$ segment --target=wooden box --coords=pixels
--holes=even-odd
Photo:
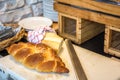
[[[80,44],[92,38],[100,33],[104,31],[104,25],[102,24],[100,24],[96,22],[91,21],[77,17],[68,15],[68,14],[59,13],[59,35],[63,36],[65,38],[71,39],[73,41],[78,44]]]
[[[85,21],[88,20],[86,21],[96,22],[100,24],[108,25],[110,26],[105,26],[106,29],[105,34],[106,32],[105,37],[105,43],[104,41],[105,46],[103,46],[106,53],[111,53],[109,54],[115,55],[120,57],[120,53],[119,49],[114,47],[113,49],[113,46],[111,44],[115,43],[113,42],[114,40],[118,45],[120,41],[119,38],[120,37],[116,37],[118,38],[118,41],[117,41],[113,39],[114,35],[115,33],[115,35],[119,34],[120,30],[119,31],[120,27],[120,6],[107,3],[103,2],[101,2],[94,0],[68,0],[70,1],[64,0],[55,0],[56,2],[54,4],[54,9],[60,13],[66,14],[69,18],[70,15],[70,18],[75,17],[75,21],[78,23],[76,25],[77,27],[73,29],[76,30],[75,37],[72,38],[75,42],[80,43],[84,42],[85,41],[85,37],[84,36],[88,34],[91,35],[95,36],[95,34],[91,34],[90,31],[91,30],[91,32],[94,32],[96,28],[95,27],[93,28],[89,27],[86,29],[91,29],[89,30],[85,30],[83,26],[81,25],[84,25],[84,19]],[[65,26],[61,28],[61,27],[63,23],[64,22],[60,21],[61,23],[59,24],[60,28],[60,33],[62,33],[61,35],[65,36],[66,38],[66,34],[64,34],[64,28]],[[90,39],[88,35],[86,39]],[[69,38],[71,38],[69,33],[67,34],[69,34]],[[84,29],[86,33],[81,33],[84,32]],[[59,17],[61,18],[61,15]],[[82,23],[82,24],[80,23],[81,21]],[[112,32],[113,34],[110,33]],[[59,19],[61,20],[63,19],[61,19]],[[111,40],[112,40],[113,40],[112,42]],[[99,31],[98,32],[99,34]]]
[[[113,26],[106,26],[105,31],[105,35],[104,46],[104,50],[105,52],[115,56],[120,57],[120,28],[116,28]]]

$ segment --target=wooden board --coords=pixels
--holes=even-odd
[[[101,2],[98,2],[94,0],[68,0],[70,1],[64,0],[55,0],[55,1],[69,4],[76,6],[82,7],[93,10],[97,11],[101,11],[102,12],[111,14],[120,16],[120,6],[109,4]]]
[[[70,70],[70,72],[65,74],[61,74],[51,73],[46,73],[38,72],[34,70],[31,70],[25,67],[21,64],[17,62],[9,55],[0,59],[0,64],[6,67],[14,72],[25,79],[26,80],[78,80],[76,76],[75,69],[74,71],[73,65],[70,58],[69,54],[66,48],[66,45],[64,44],[62,49],[60,53],[59,52],[59,56],[62,58],[63,62],[65,62],[66,67]]]
[[[113,26],[117,28],[120,28],[119,24],[120,26],[120,18],[107,15],[99,13],[94,12],[87,10],[82,9],[70,6],[58,3],[55,3],[54,5],[54,9],[59,12],[62,13],[67,14],[72,16],[76,16],[77,18],[81,18],[92,21],[97,22],[103,24],[105,24]]]
[[[117,61],[117,60],[106,57],[103,56],[96,53],[80,47],[75,45],[74,46],[75,50],[78,56],[80,61],[87,76],[88,80],[119,80],[120,78],[120,61]],[[76,77],[75,73],[72,66],[70,56],[69,58],[68,52],[66,48],[66,46],[64,43],[63,46],[64,48],[61,54],[60,55],[67,66],[70,70],[70,73],[68,74],[59,74],[49,73],[51,74],[47,73],[40,73],[33,70],[28,69],[23,66],[20,64],[14,61],[12,57],[11,59],[11,56],[7,56],[3,58],[0,59],[0,64],[2,64],[2,65],[7,67],[9,69],[13,71],[17,74],[21,76],[27,80],[77,80]]]
[[[113,59],[100,55],[96,53],[80,47],[75,45],[74,44],[75,51],[76,51],[80,61],[83,67],[88,78],[88,80],[119,80],[120,78],[120,61]]]

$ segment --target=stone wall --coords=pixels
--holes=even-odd
[[[17,22],[22,19],[27,17],[34,16],[42,16],[43,15],[42,0],[0,0],[0,21],[3,23]]]

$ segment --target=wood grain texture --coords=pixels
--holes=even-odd
[[[70,40],[68,38],[67,40],[66,38],[65,43],[67,47],[67,49],[71,57],[72,61],[72,62],[74,65],[73,64],[76,74],[76,75],[78,79],[79,80],[88,80],[82,65],[81,66],[81,62],[80,62],[78,57],[72,44]]]
[[[109,54],[112,55],[119,57],[120,57],[120,41],[119,36],[120,38],[120,33],[119,31],[118,33],[119,29],[117,29],[111,26],[107,25],[106,24],[105,33],[104,48],[104,52]]]
[[[109,39],[110,39],[109,35],[110,37],[110,31],[109,27],[106,27],[105,30],[104,43],[104,52],[108,53],[108,50],[110,46]]]
[[[90,39],[104,31],[104,25],[102,24],[97,23],[92,21],[86,20],[82,18],[77,17],[68,15],[67,14],[59,13],[59,26],[60,24],[59,28],[60,26],[59,30],[59,34],[64,37],[70,39],[75,42],[75,43],[80,44]],[[68,20],[66,21],[65,19],[61,19],[64,17],[68,19],[70,20],[68,22]],[[74,22],[74,24],[70,24],[72,23]]]
[[[70,1],[66,0],[55,0],[55,1],[69,4],[77,6],[82,7],[93,10],[107,13],[120,16],[120,6],[109,4],[101,2],[98,2],[94,0],[68,0]]]
[[[97,23],[105,24],[113,26],[117,28],[120,28],[120,18],[107,15],[103,14],[90,11],[82,9],[77,8],[62,4],[59,3],[55,3],[54,5],[54,9],[59,12],[62,13],[66,14],[80,18],[86,19],[92,21],[99,22]]]

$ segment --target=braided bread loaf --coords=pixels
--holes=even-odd
[[[46,45],[41,43],[42,44],[35,44],[27,42],[28,43],[20,42],[19,43],[11,45],[10,47],[6,48],[6,49],[10,55],[12,55],[15,59],[16,60],[21,63],[25,66],[31,69],[36,69],[37,71],[44,72],[51,72],[64,73],[68,73],[69,71],[65,66],[64,62],[61,59],[54,50]]]

